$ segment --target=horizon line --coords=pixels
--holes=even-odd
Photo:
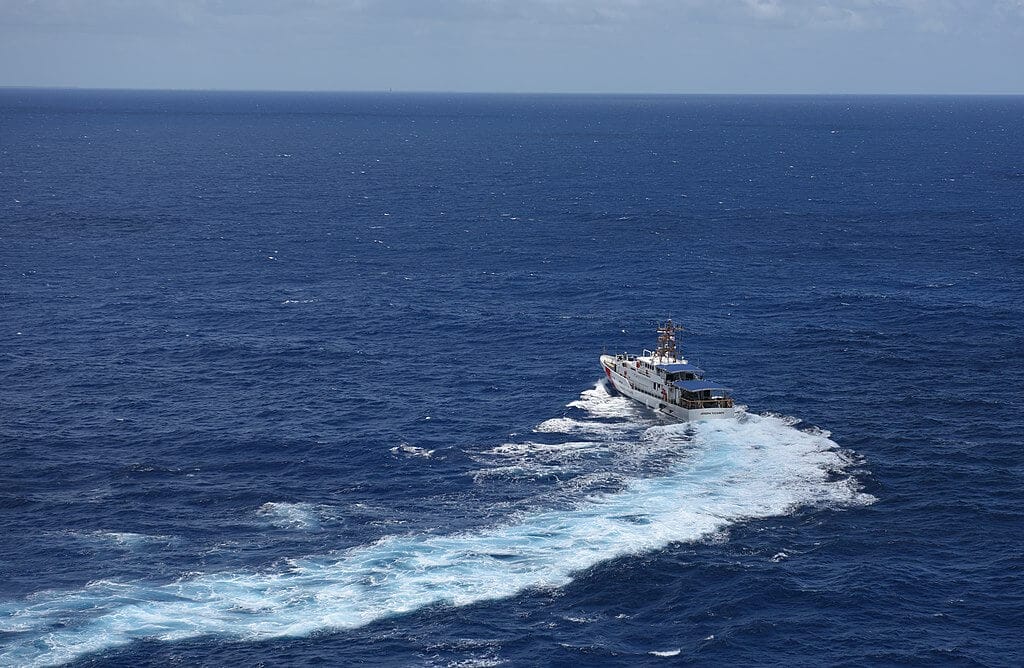
[[[606,96],[635,97],[733,96],[766,97],[1024,97],[1024,92],[738,92],[734,91],[722,92],[592,91],[503,91],[420,89],[285,89],[263,88],[193,88],[183,87],[151,88],[88,86],[64,86],[14,85],[0,84],[0,90],[118,92],[218,93],[295,94],[354,94],[358,95],[375,94],[418,95],[478,95],[495,96],[510,95],[533,96]]]

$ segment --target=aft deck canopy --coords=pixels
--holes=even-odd
[[[693,365],[686,363],[665,363],[656,365],[657,369],[666,373],[688,372],[697,375],[703,374],[703,370],[698,368]]]
[[[702,380],[682,380],[673,382],[673,386],[689,392],[710,391],[719,391],[726,394],[729,390],[725,387],[712,381]]]

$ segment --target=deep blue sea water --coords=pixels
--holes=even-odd
[[[525,96],[108,92],[6,89],[0,100],[0,665],[531,665],[1020,666],[1024,658],[1024,98]],[[684,323],[683,350],[748,406],[740,419],[674,426],[606,391],[597,355],[653,346],[656,323],[670,316]]]

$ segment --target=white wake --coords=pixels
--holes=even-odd
[[[452,535],[395,535],[335,554],[293,561],[289,569],[274,573],[230,572],[209,574],[160,585],[96,582],[76,592],[42,592],[22,601],[0,606],[0,630],[14,634],[0,652],[0,664],[49,666],[146,637],[170,641],[208,635],[239,640],[300,636],[327,629],[349,629],[435,604],[460,605],[512,596],[527,589],[564,586],[579,572],[608,559],[657,550],[673,543],[697,541],[739,522],[788,514],[801,507],[848,506],[872,502],[846,470],[853,464],[824,433],[795,430],[784,418],[741,414],[740,418],[683,425],[653,424],[643,430],[643,439],[654,446],[678,446],[686,451],[659,476],[628,479],[620,492],[582,497],[573,508],[532,512],[484,530]],[[576,407],[602,418],[633,409],[607,397],[585,395]]]

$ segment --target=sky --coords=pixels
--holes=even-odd
[[[1024,0],[0,0],[0,86],[258,90],[315,90],[620,93],[1024,94]]]

